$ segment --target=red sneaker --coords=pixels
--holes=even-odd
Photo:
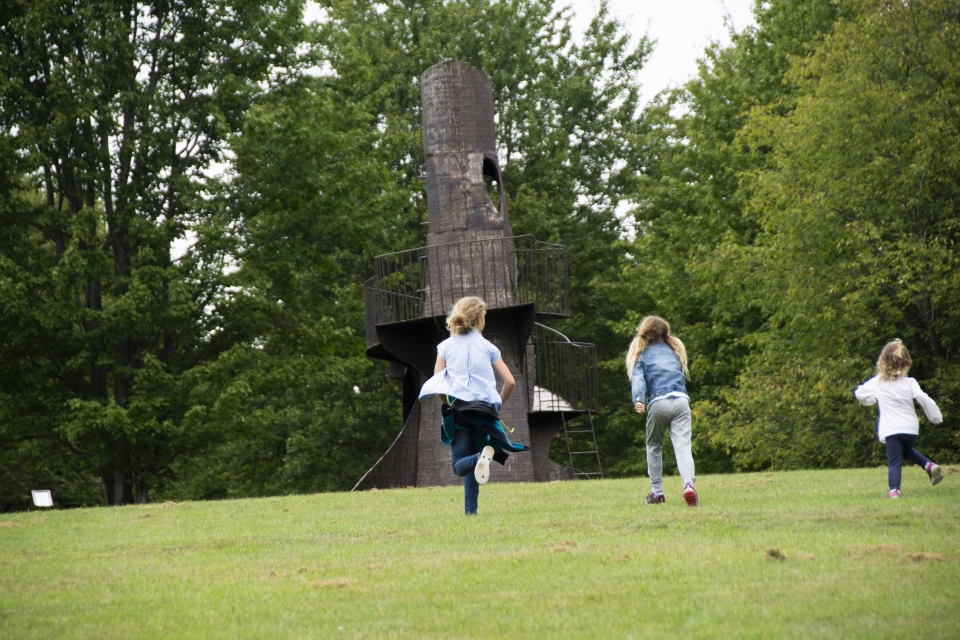
[[[925,470],[934,486],[940,483],[943,478],[943,473],[940,466],[932,462],[928,462],[925,468]]]
[[[901,496],[900,491],[897,489],[891,489],[888,493],[888,497],[892,499],[899,499]]]
[[[698,495],[692,483],[687,483],[683,493],[683,497],[685,501],[688,506],[695,507],[699,505]]]

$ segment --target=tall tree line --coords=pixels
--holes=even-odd
[[[0,6],[0,509],[24,508],[31,488],[53,488],[61,504],[120,504],[157,498],[217,498],[348,489],[386,448],[400,428],[399,385],[364,354],[361,286],[376,254],[422,245],[426,218],[418,81],[424,69],[447,57],[460,59],[486,71],[493,81],[506,194],[515,231],[569,246],[573,317],[555,325],[574,339],[595,342],[601,357],[599,443],[608,474],[644,474],[643,420],[631,411],[622,355],[641,315],[664,314],[690,348],[697,459],[701,471],[874,464],[881,453],[872,436],[873,418],[850,395],[887,339],[900,335],[915,354],[914,372],[945,410],[945,426],[924,428],[925,450],[948,461],[960,447],[951,416],[957,398],[957,203],[958,3],[941,0],[908,3],[811,0],[757,3],[757,25],[706,51],[696,80],[640,109],[637,76],[653,43],[628,36],[602,5],[582,40],[572,38],[569,10],[547,1],[323,0],[321,21],[306,26],[300,1],[192,0],[178,3],[47,0]]]
[[[494,79],[508,194],[517,230],[575,246],[572,277],[581,296],[591,296],[593,273],[616,270],[619,222],[614,214],[638,157],[637,71],[650,48],[644,39],[633,46],[603,8],[581,44],[572,41],[567,10],[555,10],[550,2],[324,2],[325,19],[310,27],[302,22],[302,2],[249,3],[228,1],[99,3],[77,0],[7,4],[2,9],[2,219],[0,433],[3,508],[23,508],[35,486],[53,488],[61,504],[118,504],[160,498],[213,498],[349,488],[386,448],[401,426],[398,387],[364,354],[361,286],[377,253],[423,244],[425,219],[418,83],[422,70],[449,56],[485,69]]]
[[[958,399],[958,251],[957,166],[960,3],[943,0],[894,2],[808,0],[757,4],[757,26],[733,37],[732,47],[708,49],[698,78],[647,111],[659,143],[651,166],[644,171],[635,216],[639,233],[625,265],[624,295],[677,322],[676,332],[691,343],[696,453],[706,469],[798,468],[873,465],[884,459],[875,435],[876,415],[856,404],[850,390],[871,374],[881,346],[894,337],[902,337],[915,357],[912,373],[945,410],[946,422],[921,428],[924,444],[938,460],[957,460],[960,437],[953,413]],[[624,469],[642,470],[639,452],[631,453]],[[669,115],[678,104],[687,108],[683,116]]]
[[[753,245],[733,256],[723,243],[717,257],[729,257],[728,290],[735,293],[732,280],[750,284],[736,296],[760,310],[766,319],[734,388],[722,400],[730,409],[719,422],[726,427],[721,442],[735,450],[735,462],[742,467],[852,466],[878,463],[885,456],[875,437],[875,416],[854,403],[850,387],[869,376],[882,345],[896,336],[903,339],[915,359],[911,372],[941,405],[947,420],[940,426],[925,423],[921,431],[924,445],[938,460],[956,460],[960,433],[954,416],[960,392],[957,375],[960,362],[960,302],[957,285],[960,274],[960,154],[956,143],[960,138],[960,2],[932,0],[923,2],[850,2],[849,11],[808,57],[794,61],[785,79],[798,88],[792,112],[755,106],[737,139],[747,154],[766,154],[766,162],[743,177],[748,212],[759,230]]]
[[[0,9],[0,149],[3,167],[0,267],[0,361],[0,410],[5,504],[24,503],[24,492],[38,483],[57,489],[63,503],[86,502],[98,494],[106,505],[145,501],[180,454],[194,446],[204,430],[184,428],[194,382],[204,366],[245,336],[244,327],[220,322],[220,310],[233,304],[223,290],[223,261],[229,259],[228,227],[205,211],[204,171],[223,155],[228,131],[239,129],[250,105],[302,65],[295,45],[303,39],[299,5],[294,2],[94,2],[53,0],[37,2],[6,2]],[[204,246],[176,261],[170,245],[190,227],[205,238]]]

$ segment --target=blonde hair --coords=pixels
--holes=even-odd
[[[889,382],[903,376],[908,372],[912,362],[909,352],[900,339],[895,339],[884,346],[877,361],[877,373],[881,381]]]
[[[631,376],[637,360],[650,343],[661,341],[671,348],[679,359],[684,376],[689,379],[687,355],[684,344],[674,336],[670,335],[670,326],[663,318],[656,316],[648,316],[643,318],[637,327],[637,333],[630,345],[626,358],[627,376]]]
[[[458,334],[467,334],[478,325],[481,319],[485,317],[486,309],[485,301],[477,297],[470,296],[462,298],[456,302],[446,319],[446,326],[451,336]]]

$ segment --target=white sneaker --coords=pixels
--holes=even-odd
[[[490,477],[490,462],[492,461],[494,453],[494,448],[491,446],[485,446],[481,453],[479,455],[475,470],[475,478],[479,484],[483,484],[487,483]]]

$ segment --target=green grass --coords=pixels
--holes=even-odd
[[[174,637],[230,638],[531,637],[539,638],[744,637],[960,637],[960,474],[951,473],[935,488],[918,468],[904,469],[904,499],[887,500],[884,469],[704,476],[698,481],[703,506],[688,509],[679,497],[679,480],[667,478],[667,504],[650,508],[641,501],[649,486],[641,479],[537,484],[491,484],[481,489],[480,517],[464,518],[459,487],[11,514],[0,515],[0,638],[94,637],[99,638]],[[767,559],[774,547],[787,559]]]

